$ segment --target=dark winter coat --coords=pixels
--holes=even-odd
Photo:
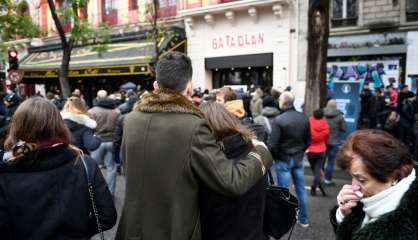
[[[126,177],[126,195],[124,208],[118,229],[116,239],[121,240],[139,239],[144,240],[200,240],[201,236],[199,200],[199,192],[202,182],[214,191],[230,196],[238,196],[243,194],[263,177],[261,160],[267,169],[272,165],[272,159],[270,153],[263,146],[258,146],[248,155],[237,162],[229,160],[224,154],[217,143],[207,122],[202,116],[201,112],[185,97],[178,92],[160,89],[144,97],[125,118],[122,151],[125,161]]]
[[[0,164],[0,240],[45,240],[49,239],[60,240],[86,240],[98,232],[94,220],[88,216],[91,211],[86,174],[82,162],[76,159],[74,151],[69,149],[66,145],[60,145],[36,151],[31,157],[27,157],[18,161],[14,165],[8,164]],[[102,175],[95,162],[90,161],[97,205],[103,230],[110,229],[116,222],[116,211],[111,194]]]
[[[272,132],[269,141],[269,147],[275,160],[288,161],[291,156],[302,154],[308,147],[310,143],[311,139],[310,133],[309,122],[308,118],[302,113],[296,111],[294,107],[286,108],[279,116],[277,116],[274,120],[272,127]]]
[[[92,119],[93,118],[97,123],[97,126],[95,130],[96,134],[102,139],[102,141],[108,142],[109,141],[113,141],[113,136],[118,117],[119,117],[120,113],[119,108],[118,110],[114,101],[110,99],[102,99],[97,101],[96,106],[89,110],[88,113]]]
[[[339,145],[341,142],[341,134],[346,131],[346,125],[344,117],[342,113],[337,109],[329,108],[325,108],[324,111],[324,115],[327,121],[330,128],[330,138],[329,136],[328,144],[335,145]]]
[[[212,191],[207,187],[202,189],[200,196],[200,200],[202,231],[202,240],[261,240],[266,238],[263,232],[263,220],[265,204],[267,181],[266,177],[264,177],[246,193],[239,198],[229,198]],[[246,156],[251,150],[252,146],[245,141],[239,134],[224,138],[221,144],[227,157],[232,161],[236,161]]]
[[[336,232],[336,239],[339,240],[402,240],[414,240],[418,239],[418,178],[416,178],[401,200],[398,207],[393,211],[382,216],[373,222],[366,224],[362,229],[361,227],[365,214],[362,209],[363,207],[361,203],[353,209],[353,211],[349,216],[345,217],[342,223],[338,224],[335,217],[338,206],[331,211],[330,216],[331,224],[333,225]],[[417,167],[414,171],[418,171]]]
[[[386,103],[385,102],[385,97],[383,96],[373,96],[369,101],[369,113],[370,117],[375,117],[379,114],[378,113],[382,112],[385,108]]]
[[[71,143],[77,147],[83,150],[84,153],[88,153],[95,150],[100,146],[101,140],[100,138],[94,135],[93,131],[97,125],[95,121],[86,115],[80,114],[76,114],[68,112],[61,112],[61,115],[68,127],[71,132],[72,136]]]

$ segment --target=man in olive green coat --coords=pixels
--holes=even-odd
[[[266,147],[256,141],[254,151],[240,161],[236,162],[227,159],[217,144],[210,128],[200,112],[188,99],[192,92],[191,78],[192,74],[191,60],[186,56],[177,52],[171,52],[161,56],[156,68],[156,74],[155,91],[144,98],[134,106],[134,110],[125,118],[124,133],[122,147],[123,154],[126,161],[126,196],[124,208],[116,236],[116,240],[201,240],[198,198],[199,188],[203,184],[222,194],[232,197],[242,195],[258,181],[272,164],[272,158]]]

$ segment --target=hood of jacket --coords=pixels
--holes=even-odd
[[[234,101],[229,101],[224,104],[225,108],[230,112],[236,116],[236,117],[240,119],[244,117],[246,113],[244,108],[244,104],[242,100],[232,100]]]
[[[266,107],[262,109],[262,115],[268,118],[274,117],[280,114],[280,112],[277,108],[273,107]]]
[[[101,99],[97,101],[96,104],[97,107],[101,107],[107,109],[115,109],[117,107],[115,101],[111,99]]]
[[[97,125],[96,121],[89,117],[88,115],[84,114],[79,114],[68,112],[63,111],[62,113],[61,111],[61,115],[64,120],[71,120],[67,122],[70,129],[71,130],[75,129],[77,128],[77,124],[85,126],[91,129],[95,129],[97,126]]]
[[[311,117],[309,121],[310,121],[310,126],[312,137],[313,138],[326,138],[326,137],[329,133],[329,127],[327,122],[324,118],[320,119],[317,119],[313,117]]]
[[[133,110],[138,111],[150,113],[179,113],[192,114],[201,118],[203,118],[203,115],[199,109],[195,106],[184,96],[180,93],[176,91],[168,89],[159,89],[143,97],[140,101],[135,104]]]
[[[340,114],[342,113],[337,109],[329,108],[324,108],[324,116],[328,118],[333,118],[339,115]]]

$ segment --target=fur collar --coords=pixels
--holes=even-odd
[[[346,217],[342,223],[337,227],[337,240],[364,240],[368,239],[381,240],[392,239],[390,240],[403,239],[418,239],[418,176],[412,184],[401,200],[397,208],[393,211],[385,214],[375,221],[366,225],[362,228],[360,228],[365,214],[362,209],[363,205],[361,203],[354,209],[352,214]],[[418,171],[417,167],[414,171]]]
[[[134,107],[134,111],[138,111],[150,113],[179,113],[192,114],[201,118],[203,118],[203,116],[199,109],[192,104],[190,100],[189,100],[180,93],[172,90],[166,89],[159,89],[145,96],[140,101],[136,103]]]
[[[97,125],[96,121],[92,119],[88,116],[84,114],[79,114],[68,112],[63,111],[62,110],[61,115],[64,120],[70,120],[77,123],[85,126],[89,128],[94,129],[98,126]]]

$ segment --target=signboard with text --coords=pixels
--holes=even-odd
[[[347,132],[341,136],[344,141],[348,135],[357,129],[357,121],[359,116],[360,106],[359,96],[360,86],[360,82],[336,82],[334,86],[334,96],[337,103],[337,107],[344,115],[345,120],[347,128]]]

